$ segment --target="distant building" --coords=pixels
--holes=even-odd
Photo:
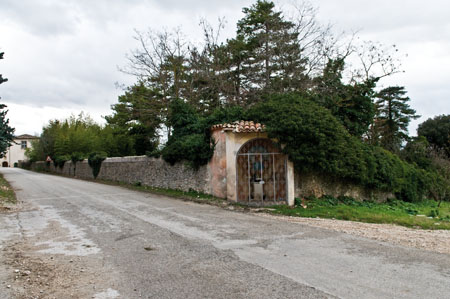
[[[31,141],[39,139],[40,138],[27,134],[23,134],[14,138],[14,142],[8,149],[8,150],[3,158],[1,158],[1,167],[12,167],[20,161],[26,160],[25,151],[32,146]]]

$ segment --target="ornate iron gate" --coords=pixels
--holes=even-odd
[[[241,147],[237,155],[237,198],[238,202],[243,202],[259,204],[265,204],[287,202],[286,193],[286,157],[282,154],[280,150],[270,139],[264,138],[259,138],[248,141]]]

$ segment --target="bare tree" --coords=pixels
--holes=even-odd
[[[401,55],[396,45],[387,46],[379,42],[367,41],[360,41],[355,47],[354,53],[359,61],[359,67],[353,71],[353,80],[361,80],[365,81],[373,79],[378,80],[382,78],[403,72],[401,61]]]
[[[137,77],[139,81],[143,82],[150,88],[160,94],[160,99],[164,107],[162,118],[166,123],[169,105],[172,100],[180,97],[186,85],[185,79],[186,57],[189,50],[181,30],[178,28],[171,31],[166,30],[158,32],[150,30],[143,32],[136,30],[134,38],[138,41],[139,47],[133,50],[127,55],[128,63],[125,67],[120,68],[120,71]],[[170,128],[167,131],[170,136]]]

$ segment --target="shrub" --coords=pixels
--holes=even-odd
[[[197,170],[202,165],[206,165],[214,153],[215,142],[211,137],[210,129],[212,125],[224,122],[228,122],[238,120],[243,118],[244,112],[243,108],[234,106],[214,110],[211,115],[206,116],[202,116],[197,113],[193,107],[181,100],[176,100],[171,104],[169,121],[173,128],[173,133],[170,137],[166,145],[161,152],[163,159],[173,165],[178,162],[185,161],[190,166]]]
[[[32,161],[28,160],[24,161],[20,164],[20,167],[24,169],[31,170]]]
[[[58,167],[62,169],[64,166],[65,162],[70,160],[71,159],[70,156],[66,155],[61,155],[63,156],[58,156],[54,158],[53,162],[54,162],[55,167]]]
[[[70,159],[74,165],[79,161],[83,161],[85,158],[85,156],[80,152],[75,152],[71,154]]]
[[[107,153],[103,152],[93,152],[89,154],[88,159],[88,163],[91,168],[93,173],[94,179],[97,178],[98,175],[101,167],[102,162],[106,159],[107,155]]]
[[[163,149],[162,154],[163,159],[173,165],[177,162],[184,160],[187,162],[189,166],[193,167],[194,169],[198,169],[201,165],[205,165],[213,155],[214,145],[210,144],[210,140],[204,140],[208,137],[202,134],[194,134],[180,137],[176,140],[174,140],[170,143]]]
[[[75,177],[76,173],[76,166],[77,162],[82,161],[86,158],[85,157],[81,152],[75,152],[71,154],[70,158],[72,162],[73,166],[73,170],[74,172],[73,174]]]
[[[156,149],[152,151],[147,151],[146,154],[147,157],[156,158],[160,158],[161,156],[161,150]]]

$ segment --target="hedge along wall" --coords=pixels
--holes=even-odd
[[[150,158],[146,156],[134,156],[132,157],[118,157],[108,158],[102,162],[99,174],[96,179],[128,183],[131,184],[141,183],[140,184],[154,187],[175,189],[184,191],[195,190],[203,193],[210,194],[220,197],[225,197],[213,188],[215,178],[214,178],[208,165],[200,167],[198,170],[194,170],[183,163],[178,163],[172,166],[160,158]],[[94,179],[92,169],[88,164],[87,160],[77,162],[75,165],[70,161],[66,161],[63,167],[55,167],[53,163],[48,164],[42,161],[31,163],[31,170],[40,171],[46,171],[86,179]]]

